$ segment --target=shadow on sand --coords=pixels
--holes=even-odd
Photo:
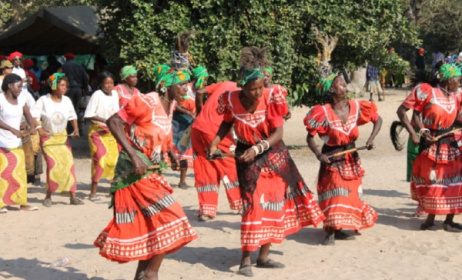
[[[84,279],[93,280],[104,280],[104,278],[96,277],[89,278],[86,274],[81,272],[70,265],[65,267],[57,268],[50,267],[50,263],[43,262],[37,259],[29,259],[21,258],[8,260],[0,258],[0,278],[3,279],[15,278],[39,280],[58,280],[71,279],[86,280]]]

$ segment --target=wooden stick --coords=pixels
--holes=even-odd
[[[433,138],[433,142],[435,142],[441,139],[442,138],[454,133],[458,132],[462,130],[462,128],[457,128],[455,129],[454,129],[446,133],[440,135]]]
[[[331,158],[337,156],[343,155],[349,153],[350,153],[361,150],[366,150],[367,148],[367,146],[362,146],[360,147],[354,148],[340,152],[338,152],[332,155],[329,155],[328,158]]]
[[[160,164],[155,164],[157,165],[149,165],[147,168],[147,170],[154,170],[159,169],[161,168]],[[166,165],[169,167],[172,165],[169,163]]]

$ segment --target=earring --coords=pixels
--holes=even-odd
[[[163,86],[160,88],[161,93],[165,94],[167,92],[167,88]]]

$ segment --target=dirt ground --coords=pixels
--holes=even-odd
[[[376,103],[384,122],[381,131],[377,137],[374,150],[359,152],[367,175],[363,177],[364,199],[379,213],[379,219],[374,227],[366,230],[354,241],[338,241],[335,246],[320,246],[325,234],[321,228],[305,228],[296,234],[289,236],[282,244],[271,246],[271,258],[285,263],[286,269],[277,270],[253,269],[255,279],[283,279],[458,279],[462,271],[460,263],[462,234],[448,233],[441,229],[433,232],[420,231],[419,227],[425,217],[413,218],[416,203],[410,199],[409,184],[405,181],[406,165],[406,151],[395,152],[390,140],[389,131],[391,123],[397,119],[396,110],[409,91],[387,89],[386,101]],[[102,258],[92,243],[112,217],[112,211],[108,209],[109,198],[109,184],[106,180],[100,184],[99,191],[105,198],[96,204],[87,199],[90,187],[90,161],[86,136],[73,141],[79,197],[85,199],[85,206],[70,206],[68,196],[53,195],[54,205],[50,208],[43,207],[45,174],[40,186],[29,185],[29,203],[40,208],[38,212],[21,212],[12,210],[1,216],[0,279],[65,280],[133,279],[136,263],[118,264]],[[240,257],[240,216],[229,209],[223,189],[220,194],[219,213],[214,220],[207,222],[197,222],[198,201],[195,188],[184,190],[176,188],[174,196],[183,207],[199,238],[181,250],[166,257],[160,271],[161,279],[241,279],[245,277],[236,274]],[[306,133],[302,120],[310,108],[294,108],[292,118],[284,126],[284,138],[299,169],[311,190],[316,193],[316,179],[319,163],[306,146]],[[357,146],[364,145],[373,127],[369,124],[361,127]],[[58,268],[50,267],[51,262],[68,255],[73,259],[70,265]],[[166,177],[173,186],[179,182],[179,174],[168,170]],[[193,171],[188,171],[187,182],[191,187],[194,183]],[[441,225],[443,217],[437,217],[437,224]],[[456,221],[461,222],[461,218],[456,216]]]

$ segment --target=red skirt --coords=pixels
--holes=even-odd
[[[114,197],[114,217],[96,239],[94,245],[100,248],[100,254],[104,257],[120,263],[139,260],[149,260],[155,255],[175,252],[197,237],[181,207],[171,196],[173,190],[164,178],[156,173],[152,173],[130,186],[115,192]]]
[[[326,218],[324,222],[324,229],[327,230],[327,227],[331,227],[335,230],[346,229],[353,229],[358,231],[373,226],[378,218],[375,210],[362,200],[363,193],[361,184],[362,182],[361,176],[353,176],[350,174],[349,179],[344,179],[338,170],[326,166],[322,166],[319,174],[317,187],[319,204]],[[351,168],[346,169],[351,170]]]
[[[441,163],[436,163],[422,152],[417,158],[413,167],[411,185],[411,193],[412,199],[418,202],[417,215],[424,213],[440,215],[449,214],[457,214],[462,213],[462,182],[461,178],[462,170],[462,156],[459,155],[452,160]]]
[[[307,188],[302,187],[303,196],[298,196],[294,199],[286,199],[285,196],[288,186],[279,175],[273,172],[269,172],[267,168],[263,167],[257,182],[256,188],[253,194],[253,205],[245,208],[242,218],[241,227],[241,243],[243,251],[256,251],[259,247],[268,243],[280,243],[289,235],[297,232],[303,227],[311,225],[315,226],[326,218],[323,214],[316,201]]]
[[[199,210],[198,215],[207,215],[211,217],[215,217],[217,212],[218,196],[220,181],[222,181],[225,187],[228,200],[231,209],[236,210],[242,209],[242,202],[236,170],[236,166],[234,158],[229,157],[222,159],[208,160],[205,152],[208,148],[214,136],[205,133],[193,128],[191,134],[192,146],[196,155],[194,162],[195,186],[198,192],[199,206]],[[230,146],[234,144],[233,139],[227,135],[219,145],[218,148],[228,154]]]

